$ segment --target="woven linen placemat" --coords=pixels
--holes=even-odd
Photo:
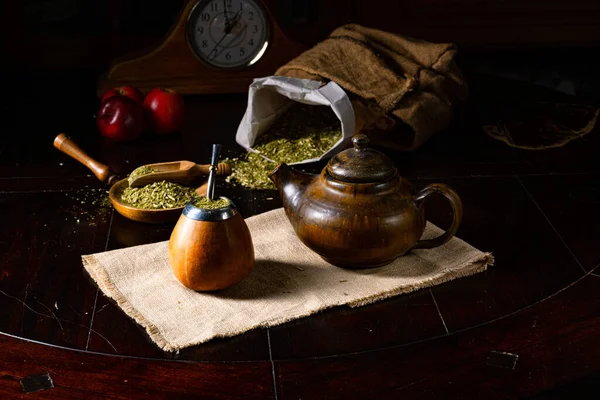
[[[360,306],[397,295],[410,292],[483,271],[493,262],[492,254],[482,252],[456,237],[441,247],[429,250],[415,250],[386,266],[372,269],[354,270],[343,269],[330,265],[300,242],[281,208],[246,219],[254,242],[256,265],[248,277],[239,284],[219,292],[207,293],[196,292],[181,285],[173,275],[168,259],[168,241],[82,256],[84,267],[105,295],[115,300],[124,312],[144,327],[153,341],[165,351],[173,351],[202,343],[214,338],[233,336],[258,327],[273,326],[339,305]],[[429,222],[423,238],[435,237],[442,231]]]

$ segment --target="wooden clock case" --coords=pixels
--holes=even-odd
[[[305,47],[289,39],[283,32],[277,23],[271,11],[274,0],[256,0],[264,7],[270,28],[269,44],[263,56],[253,65],[236,69],[220,69],[208,66],[198,59],[189,44],[186,35],[186,25],[188,17],[198,0],[188,0],[183,7],[168,35],[156,48],[143,54],[129,55],[115,60],[98,84],[98,93],[100,94],[111,88],[128,85],[134,86],[146,92],[156,87],[168,87],[184,95],[195,94],[228,93],[245,92],[254,78],[272,75],[276,69],[304,51]]]

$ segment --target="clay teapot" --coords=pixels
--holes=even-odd
[[[460,225],[462,214],[462,203],[456,192],[447,185],[434,183],[427,186],[417,193],[409,181],[400,176],[392,161],[382,153],[368,147],[369,139],[365,134],[357,134],[352,139],[354,148],[343,151],[333,157],[319,175],[309,174],[295,170],[281,162],[270,175],[279,191],[286,214],[300,240],[329,263],[340,267],[361,268],[382,266],[413,249],[428,249],[442,245],[452,238]],[[453,220],[449,229],[441,236],[428,240],[420,240],[426,224],[423,202],[428,196],[435,193],[445,196],[452,206]]]

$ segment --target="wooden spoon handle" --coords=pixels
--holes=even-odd
[[[208,176],[210,171],[210,164],[197,164],[192,168],[194,176]],[[216,173],[218,175],[231,175],[231,166],[226,163],[218,163]]]
[[[112,181],[115,176],[107,165],[100,163],[93,159],[78,146],[74,141],[67,137],[64,133],[60,133],[54,140],[54,147],[83,164],[92,171],[99,180],[106,183],[112,183]]]

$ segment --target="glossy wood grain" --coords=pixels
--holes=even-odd
[[[96,331],[89,331],[93,310],[96,288],[81,268],[80,255],[104,250],[110,223],[112,211],[98,208],[85,199],[95,197],[98,192],[82,191],[67,192],[48,192],[0,194],[0,212],[3,228],[0,233],[0,331],[69,347],[85,349],[89,333],[96,335]]]
[[[352,308],[345,306],[327,310],[316,315],[269,328],[272,356],[276,360],[302,359],[312,357],[334,356],[351,353],[369,351],[384,347],[406,344],[445,335],[446,331],[433,298],[428,290],[381,301],[367,307]]]
[[[144,398],[185,399],[192,398],[215,399],[275,399],[270,363],[265,362],[247,363],[243,364],[203,363],[145,360],[85,353],[36,344],[0,334],[0,347],[2,351],[0,359],[0,368],[3,372],[0,381],[0,398],[20,398],[23,394],[19,381],[28,376],[49,373],[55,387],[29,395],[35,398],[52,399],[140,399]]]
[[[276,398],[471,398],[474,393],[493,398],[547,397],[559,392],[576,395],[579,387],[588,387],[596,398],[600,389],[588,383],[600,374],[598,303],[598,250],[595,227],[600,225],[594,193],[598,176],[599,135],[594,132],[562,148],[537,153],[513,149],[482,134],[478,125],[483,116],[479,105],[494,109],[482,93],[504,93],[501,85],[483,85],[474,80],[472,104],[449,131],[435,135],[418,153],[398,153],[383,149],[418,190],[435,181],[451,185],[463,200],[464,218],[456,235],[482,250],[494,252],[497,263],[486,272],[360,308],[339,307],[268,329],[257,329],[235,337],[215,340],[174,353],[165,353],[152,343],[143,329],[100,292],[82,268],[80,255],[168,240],[174,225],[142,225],[111,212],[99,216],[99,207],[76,199],[105,188],[87,169],[51,147],[52,140],[60,130],[69,133],[89,154],[119,174],[127,174],[140,165],[179,159],[208,164],[212,142],[222,143],[225,157],[240,153],[233,137],[246,105],[246,96],[201,96],[185,98],[190,110],[183,133],[165,137],[147,136],[131,143],[110,144],[99,141],[93,119],[96,109],[94,71],[85,77],[52,77],[58,82],[31,81],[57,94],[53,102],[44,101],[46,91],[19,91],[18,126],[0,149],[0,331],[50,344],[115,355],[137,356],[170,361],[143,360],[77,353],[3,337],[0,348],[0,398],[20,396],[20,378],[50,372],[57,387],[30,396],[53,398],[219,397]],[[232,199],[244,218],[282,206],[277,191],[250,191],[229,185],[219,178],[217,192]],[[442,198],[430,197],[425,203],[427,218],[444,229],[451,225],[451,209]],[[502,356],[490,357],[491,351],[519,354],[515,371],[499,367]],[[323,163],[302,167],[313,174],[322,170]],[[510,90],[525,99],[529,92],[510,85]],[[66,121],[62,109],[65,100],[72,108]],[[29,108],[39,109],[39,118],[31,118]],[[495,95],[496,104],[510,99]],[[589,270],[592,274],[570,287]],[[133,390],[126,385],[132,378],[136,383]],[[194,360],[202,363],[172,361]]]
[[[1,193],[18,193],[55,192],[72,192],[80,190],[101,189],[106,191],[106,186],[100,182],[96,177],[91,174],[85,175],[78,175],[46,177],[40,177],[36,176],[34,171],[30,177],[12,177],[0,178]]]
[[[600,174],[592,174],[594,175],[550,177],[545,176],[520,178],[523,186],[552,226],[557,232],[581,265],[588,271],[600,264],[600,228],[597,223],[600,219]]]
[[[489,324],[432,341],[406,346],[387,348],[377,351],[338,357],[276,363],[280,397],[285,399],[298,398],[325,399],[402,398],[467,398],[478,397],[496,399],[523,398],[538,392],[540,387],[556,388],[596,372],[600,357],[600,348],[596,344],[596,326],[600,321],[600,297],[596,295],[600,287],[600,278],[589,276],[563,292],[523,311]],[[516,354],[518,359],[514,370],[486,364],[486,360],[492,351]],[[541,332],[553,330],[557,335],[550,339]],[[555,337],[560,337],[561,350],[557,351]],[[559,309],[571,310],[568,315],[554,312]]]
[[[516,178],[482,178],[478,179],[454,179],[444,181],[453,186],[463,199],[465,212],[462,225],[456,235],[482,251],[491,251],[495,256],[495,262],[486,272],[432,288],[447,327],[450,332],[471,327],[504,315],[540,300],[568,285],[582,276],[584,272],[531,200]],[[430,221],[447,227],[448,216],[447,205],[433,197],[426,206]]]

